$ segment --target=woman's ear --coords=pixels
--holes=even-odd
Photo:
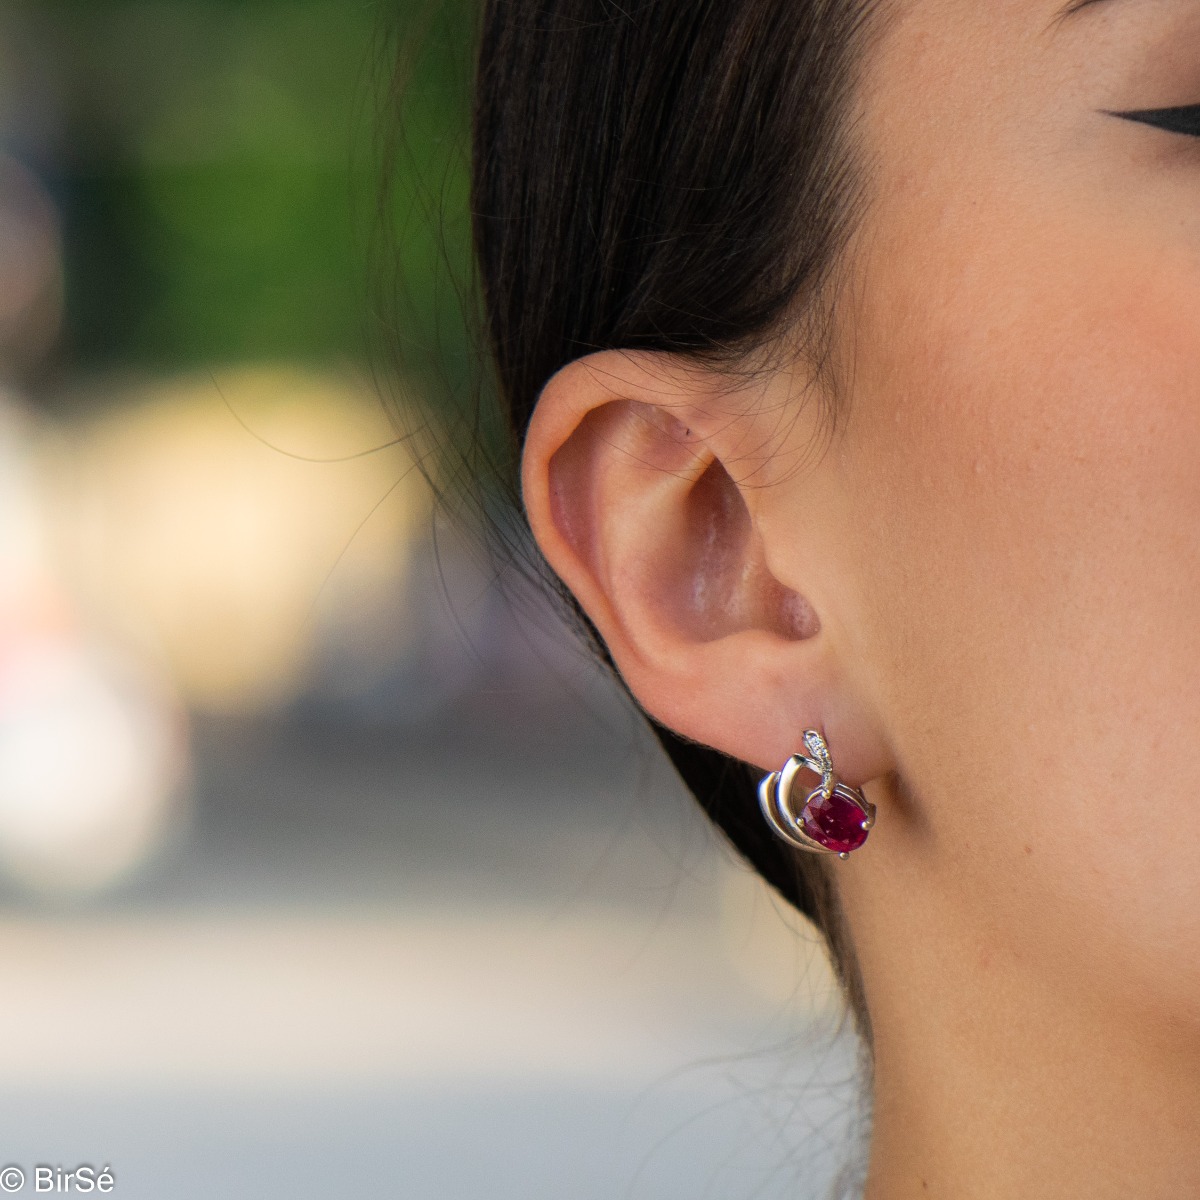
[[[674,731],[765,769],[774,769],[799,746],[802,729],[843,723],[848,698],[838,694],[838,670],[822,621],[802,589],[775,577],[754,515],[764,480],[744,451],[760,442],[761,408],[712,372],[664,354],[605,351],[563,367],[545,387],[530,423],[522,464],[523,498],[535,538],[551,567],[571,590],[603,638],[623,678],[648,714]]]

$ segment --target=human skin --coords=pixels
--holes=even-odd
[[[566,367],[547,387],[534,414],[523,463],[524,498],[538,543],[595,622],[638,700],[669,727],[768,770],[778,768],[810,726],[825,730],[837,771],[879,807],[865,847],[833,867],[861,969],[874,1033],[875,1115],[867,1198],[1170,1197],[1200,1196],[1200,587],[1200,141],[1109,116],[1109,112],[1200,103],[1200,5],[1194,0],[1100,0],[1060,19],[1063,0],[896,0],[864,65],[857,128],[868,206],[844,261],[829,379],[790,359],[764,356],[756,373],[707,371],[668,356],[603,352]],[[822,399],[840,414],[827,437]]]

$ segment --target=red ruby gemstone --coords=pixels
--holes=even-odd
[[[836,853],[848,853],[860,847],[866,839],[869,830],[862,828],[867,815],[857,804],[835,792],[826,799],[818,790],[808,801],[800,815],[800,821],[806,834],[824,847]]]

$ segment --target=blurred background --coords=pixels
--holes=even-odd
[[[461,300],[466,272],[465,82],[475,5],[295,0],[5,0],[0,6],[0,1026],[0,1164],[38,1165],[110,1167],[122,1197],[401,1197],[407,1200],[826,1196],[860,1131],[855,1055],[816,940],[717,842],[623,699],[534,591],[513,598],[470,534],[437,514],[415,449],[396,432],[415,413],[455,413],[475,369]],[[387,81],[399,44],[421,46],[406,73],[404,139],[392,142]]]

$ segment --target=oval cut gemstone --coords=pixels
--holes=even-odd
[[[866,839],[869,830],[862,828],[867,815],[857,804],[834,791],[828,799],[817,790],[809,799],[800,815],[800,822],[806,834],[821,845],[836,853],[848,853],[860,847]]]

